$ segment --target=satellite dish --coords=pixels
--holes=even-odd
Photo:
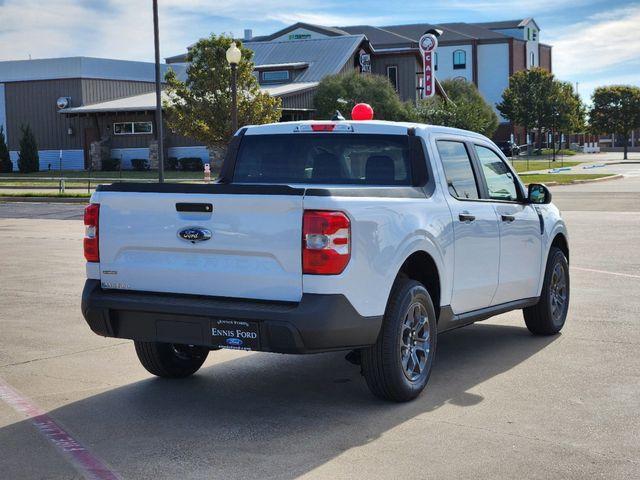
[[[60,97],[56,100],[56,104],[57,108],[61,110],[69,107],[71,102],[71,98],[69,97]]]

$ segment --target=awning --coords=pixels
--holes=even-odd
[[[123,112],[133,112],[154,111],[156,107],[155,91],[147,93],[83,106],[63,109],[58,112],[64,114],[81,114],[100,113]],[[315,88],[319,82],[302,82],[265,86],[261,87],[261,91],[265,92],[272,96],[277,97],[284,96],[309,90]],[[163,90],[162,95],[162,102],[169,101],[169,97]]]

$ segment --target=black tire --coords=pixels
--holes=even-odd
[[[362,351],[362,370],[368,386],[373,394],[380,398],[400,402],[408,401],[417,397],[426,386],[431,373],[437,340],[437,325],[435,311],[430,295],[421,283],[400,276],[396,281],[390,295],[381,329],[376,343]],[[407,327],[412,318],[420,318],[415,325],[425,325],[415,331]],[[407,347],[407,338],[413,346]]]
[[[568,262],[563,252],[555,247],[551,247],[548,258],[545,273],[544,281],[539,301],[536,305],[523,309],[524,318],[527,327],[534,335],[553,335],[559,333],[565,323],[569,305],[570,291],[570,283]],[[559,271],[563,273],[564,287],[560,286]]]
[[[209,349],[204,347],[166,343],[154,342],[146,342],[134,341],[135,347],[138,358],[145,369],[154,375],[165,378],[182,378],[190,376],[200,368],[208,356]]]

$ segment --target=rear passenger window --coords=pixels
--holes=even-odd
[[[442,140],[437,142],[437,147],[445,172],[448,188],[451,195],[457,198],[464,199],[479,199],[479,194],[475,176],[471,164],[471,160],[464,143],[455,141],[448,141]]]

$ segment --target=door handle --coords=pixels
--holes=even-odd
[[[507,222],[511,223],[511,222],[515,221],[515,216],[511,215],[506,215],[505,214],[501,215],[502,222]]]
[[[460,213],[459,215],[459,219],[461,222],[470,223],[474,221],[475,221],[476,216],[466,213]]]

